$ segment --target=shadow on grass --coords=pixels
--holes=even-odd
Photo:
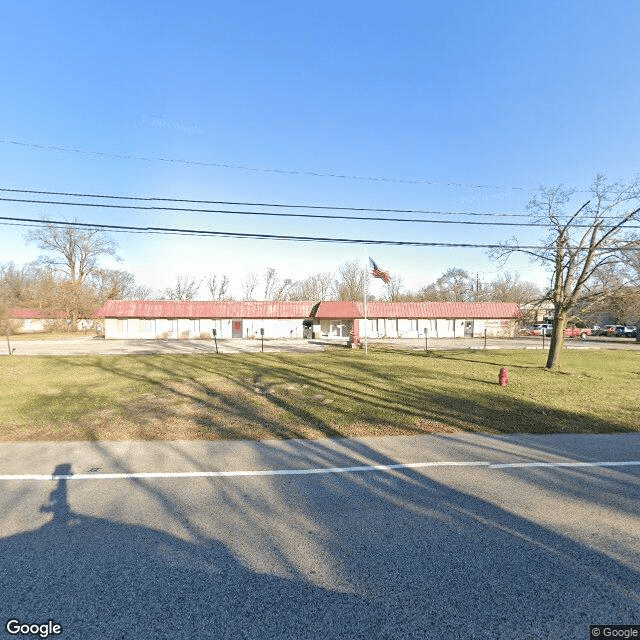
[[[78,424],[89,439],[239,439],[333,437],[358,435],[413,434],[458,430],[493,433],[519,433],[630,432],[638,429],[612,420],[548,407],[538,401],[525,400],[482,378],[465,376],[475,384],[457,390],[458,374],[427,369],[386,370],[380,362],[346,357],[327,363],[323,359],[295,358],[280,355],[200,357],[166,355],[154,357],[103,357],[90,361],[68,359],[71,363],[130,381],[126,397],[101,410],[85,412],[83,397],[98,393],[89,382],[62,385],[58,394],[37,394],[25,401],[28,414],[63,415]],[[472,361],[483,366],[494,363]]]

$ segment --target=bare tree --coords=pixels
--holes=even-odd
[[[494,280],[484,285],[480,296],[483,301],[492,302],[514,302],[520,304],[532,303],[541,300],[544,296],[539,286],[532,282],[522,281],[519,273],[516,272],[512,273],[507,271],[502,273]]]
[[[15,332],[16,328],[16,323],[11,319],[10,310],[11,305],[6,292],[0,290],[0,336],[5,337],[6,335],[7,343],[7,347],[10,354],[11,354],[11,348],[9,342],[9,335]]]
[[[540,248],[512,247],[507,246],[493,254],[497,257],[504,259],[515,252],[524,253],[552,269],[551,285],[547,295],[554,305],[553,331],[546,367],[550,369],[557,367],[564,339],[564,330],[576,307],[584,310],[603,300],[608,292],[599,285],[596,276],[609,266],[618,264],[622,261],[625,252],[637,251],[640,247],[637,237],[626,232],[625,225],[639,217],[640,177],[628,183],[621,182],[609,183],[603,175],[597,175],[591,187],[591,198],[571,214],[567,210],[571,197],[575,192],[561,187],[541,187],[538,195],[531,200],[528,207],[535,222],[545,221],[549,234]]]
[[[97,269],[89,280],[89,284],[93,287],[97,299],[101,305],[109,299],[131,300],[134,299],[139,300],[148,299],[151,294],[151,289],[143,286],[137,285],[135,281],[135,277],[132,273],[122,270]]]
[[[303,280],[292,283],[288,296],[290,300],[318,301],[331,299],[334,286],[334,274],[330,272],[322,272],[307,277]]]
[[[0,291],[4,299],[14,304],[18,303],[28,297],[31,283],[24,269],[17,266],[11,262],[0,266]]]
[[[230,299],[227,294],[230,281],[230,277],[224,274],[221,278],[214,274],[211,274],[204,280],[212,300],[226,300]]]
[[[39,248],[48,253],[39,260],[51,269],[62,274],[70,281],[82,283],[98,269],[98,261],[103,256],[110,256],[118,259],[116,243],[102,231],[97,229],[84,228],[72,225],[68,226],[62,226],[47,222],[43,226],[32,230],[26,236],[27,242],[35,242]]]
[[[254,300],[254,293],[257,287],[259,279],[258,275],[254,272],[247,272],[242,282],[243,300],[247,301]]]
[[[271,267],[266,270],[264,279],[265,281],[264,300],[270,300],[274,299],[275,293],[278,288],[278,284],[277,269]]]
[[[399,275],[392,275],[391,279],[385,286],[385,292],[382,300],[389,302],[398,302],[402,301],[404,297],[402,293],[402,277]]]
[[[193,276],[187,275],[177,275],[175,286],[165,288],[161,294],[161,298],[167,300],[193,300],[197,298],[199,292],[201,281]]]
[[[640,317],[640,287],[630,285],[619,288],[608,297],[607,302],[607,307],[609,311],[614,317],[616,322],[627,325],[632,325],[636,326]]]
[[[279,282],[275,291],[273,299],[279,301],[290,300],[293,283],[290,278],[286,278]]]
[[[339,276],[334,285],[334,291],[335,297],[339,300],[345,300],[353,301],[362,299],[364,295],[364,279],[365,275],[361,263],[357,260],[344,262],[339,269]]]
[[[594,278],[599,288],[607,293],[599,307],[601,317],[602,311],[606,308],[607,315],[613,318],[614,322],[628,325],[637,324],[640,319],[640,288],[638,284],[640,277],[639,265],[634,265],[632,256],[628,256],[621,264],[608,265],[599,272]]]
[[[429,301],[441,301],[454,302],[469,301],[473,300],[475,295],[474,282],[470,274],[466,271],[460,268],[449,268],[434,282],[419,290],[417,296],[420,300]]]

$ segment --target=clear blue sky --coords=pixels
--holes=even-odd
[[[222,200],[479,212],[522,212],[537,185],[561,183],[585,189],[598,171],[612,178],[628,178],[639,172],[640,132],[637,116],[640,88],[639,4],[635,1],[473,2],[251,2],[229,2],[8,3],[3,9],[0,43],[0,176],[1,187],[59,191]],[[246,271],[274,266],[282,277],[300,278],[364,255],[361,246],[164,237],[118,234],[124,268],[135,273],[139,281],[155,288],[170,284],[177,273],[227,273],[237,289]],[[115,224],[192,227],[243,232],[478,243],[516,236],[532,243],[541,236],[532,229],[308,220],[137,212],[1,202],[2,216],[61,217]],[[370,247],[369,252],[386,269],[401,276],[410,289],[430,282],[448,267],[460,266],[489,280],[499,270],[481,249]],[[2,226],[2,261],[26,262],[38,256],[37,248],[23,244],[24,228]],[[160,161],[153,158],[373,178],[397,178],[408,182],[341,178]],[[545,280],[541,271],[523,258],[506,263],[506,270],[518,270],[524,279]],[[140,156],[149,160],[127,160],[71,150]],[[31,145],[60,147],[69,151],[41,149]]]

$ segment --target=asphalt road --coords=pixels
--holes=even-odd
[[[10,618],[28,624],[52,621],[62,627],[61,638],[254,638],[587,639],[590,625],[640,623],[640,434],[521,436],[446,435],[345,440],[236,442],[0,443],[0,587],[3,626]]]
[[[10,345],[14,355],[98,355],[192,353],[215,353],[216,346],[213,340],[106,340],[83,336],[69,338],[21,340],[10,341]],[[424,339],[370,340],[371,347],[392,346],[399,349],[422,350],[427,346],[431,350],[472,349],[541,349],[549,347],[549,339],[542,340],[539,336],[525,336],[512,339],[458,339],[430,339],[426,345]],[[218,341],[219,353],[242,353],[259,352],[264,348],[264,352],[308,352],[321,351],[327,345],[346,345],[346,340],[265,340],[263,346],[261,340],[231,339]],[[640,343],[632,339],[599,337],[585,339],[567,339],[564,346],[568,349],[630,349],[640,351]],[[8,355],[9,349],[4,340],[0,345],[0,355]]]

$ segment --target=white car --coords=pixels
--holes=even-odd
[[[553,324],[538,324],[534,325],[535,335],[543,335],[548,336],[552,335],[553,329]]]

